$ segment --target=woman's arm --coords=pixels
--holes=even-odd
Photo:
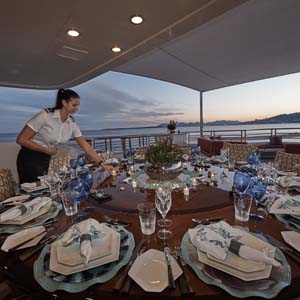
[[[110,165],[107,165],[100,162],[103,162],[103,159],[102,154],[100,157],[98,154],[95,150],[86,140],[83,136],[79,136],[81,137],[76,137],[74,138],[76,141],[85,152],[88,155],[97,163],[99,164],[108,171],[111,172],[115,169]]]
[[[47,148],[40,145],[31,140],[34,136],[35,136],[36,132],[28,126],[26,124],[18,136],[16,140],[17,143],[22,146],[31,150],[42,152],[52,156],[53,155],[57,153],[57,147],[51,147]]]

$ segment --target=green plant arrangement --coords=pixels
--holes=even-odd
[[[146,172],[151,178],[159,180],[170,180],[176,178],[180,174],[182,170],[181,163],[183,153],[180,149],[176,149],[172,144],[172,138],[168,138],[155,145],[150,147],[146,153],[145,158],[147,162]]]

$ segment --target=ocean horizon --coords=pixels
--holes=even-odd
[[[272,129],[279,128],[285,131],[284,133],[292,132],[296,132],[300,133],[300,123],[285,123],[281,124],[258,124],[244,125],[208,126],[204,126],[203,130],[209,134],[215,131],[222,133],[222,131],[232,130],[237,132],[243,130],[260,130],[262,134],[268,132],[268,129]],[[92,130],[82,130],[83,135],[86,137],[94,137],[117,136],[140,135],[147,134],[165,134],[167,131],[167,129],[163,127],[139,127],[135,128],[124,128]],[[15,142],[18,133],[0,133],[0,143],[11,143]],[[177,132],[178,130],[182,133],[187,132],[200,132],[199,126],[189,126],[185,127],[177,127]]]

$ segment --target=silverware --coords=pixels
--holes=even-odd
[[[39,234],[32,237],[31,238],[26,240],[15,246],[9,249],[9,252],[12,252],[16,250],[20,250],[18,248],[30,242],[40,236],[44,234],[47,231],[44,231],[40,233]]]
[[[175,249],[176,255],[179,259],[179,262],[183,271],[183,277],[182,275],[179,279],[179,283],[182,297],[183,296],[191,296],[195,294],[194,290],[190,281],[190,278],[188,274],[188,269],[186,264],[184,260],[183,259],[181,248],[180,246],[175,246]]]
[[[53,234],[55,235],[50,236],[43,240],[37,245],[32,248],[28,249],[26,249],[23,253],[19,255],[19,258],[21,261],[25,261],[26,260],[35,254],[39,251],[46,245],[50,243],[51,243],[56,240],[59,236],[58,234]]]
[[[300,264],[300,253],[295,250],[282,242],[276,239],[268,234],[264,234],[269,243],[278,248],[282,251],[289,256],[298,263]]]
[[[133,253],[123,272],[121,276],[113,288],[113,291],[116,293],[120,293],[120,291],[125,281],[127,276],[128,276],[128,272],[138,255],[145,242],[146,241],[142,239],[137,245],[135,248]]]
[[[192,222],[198,224],[205,225],[209,225],[209,224],[221,221],[225,221],[225,219],[221,217],[215,217],[215,218],[199,219],[192,218]]]
[[[175,289],[175,283],[173,274],[171,264],[171,260],[170,249],[169,247],[165,247],[164,250],[165,259],[167,264],[168,276],[168,287],[171,289]]]
[[[120,220],[116,218],[112,218],[108,216],[104,216],[104,222],[105,222],[112,225],[119,225],[124,227],[128,227],[132,224],[131,223],[126,221]]]

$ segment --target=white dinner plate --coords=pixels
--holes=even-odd
[[[266,265],[265,263],[246,260],[230,252],[228,254],[225,260],[223,261],[213,257],[210,255],[198,250],[198,257],[199,261],[236,277],[245,281],[249,281],[262,279],[267,278],[270,276],[272,265]],[[274,258],[276,248],[264,241],[244,231],[240,230],[242,236],[240,242],[252,248],[262,251],[263,249],[267,249],[268,256]]]
[[[44,214],[48,212],[52,206],[52,202],[50,202],[37,211],[29,211],[21,215],[14,219],[5,221],[6,222],[4,222],[0,224],[11,225],[22,225]],[[12,207],[11,209],[13,209]]]
[[[119,259],[120,247],[120,233],[106,226],[107,228],[107,232],[110,232],[112,237],[112,252],[108,255],[97,258],[93,260],[89,261],[88,266],[84,266],[82,258],[82,263],[74,266],[69,266],[58,261],[57,253],[57,249],[61,240],[56,241],[51,245],[50,264],[50,270],[64,275],[68,275],[86,270],[93,268],[115,261]]]
[[[131,268],[128,273],[129,276],[147,292],[162,292],[168,285],[168,279],[167,262],[166,264],[164,253],[155,249],[151,249],[137,257]],[[171,266],[173,274],[175,281],[182,273],[181,269],[175,260],[171,256]]]
[[[76,266],[82,264],[84,260],[80,253],[80,242],[78,241],[72,243],[68,246],[62,246],[61,239],[57,246],[57,259],[59,263],[64,264],[70,266]],[[112,229],[103,224],[100,224],[99,229],[107,235],[105,237],[96,239],[92,239],[92,253],[89,261],[102,257],[106,256],[112,253],[112,235],[111,231]]]
[[[300,252],[300,234],[299,232],[291,231],[282,231],[281,234],[285,242],[291,246],[299,252]]]

